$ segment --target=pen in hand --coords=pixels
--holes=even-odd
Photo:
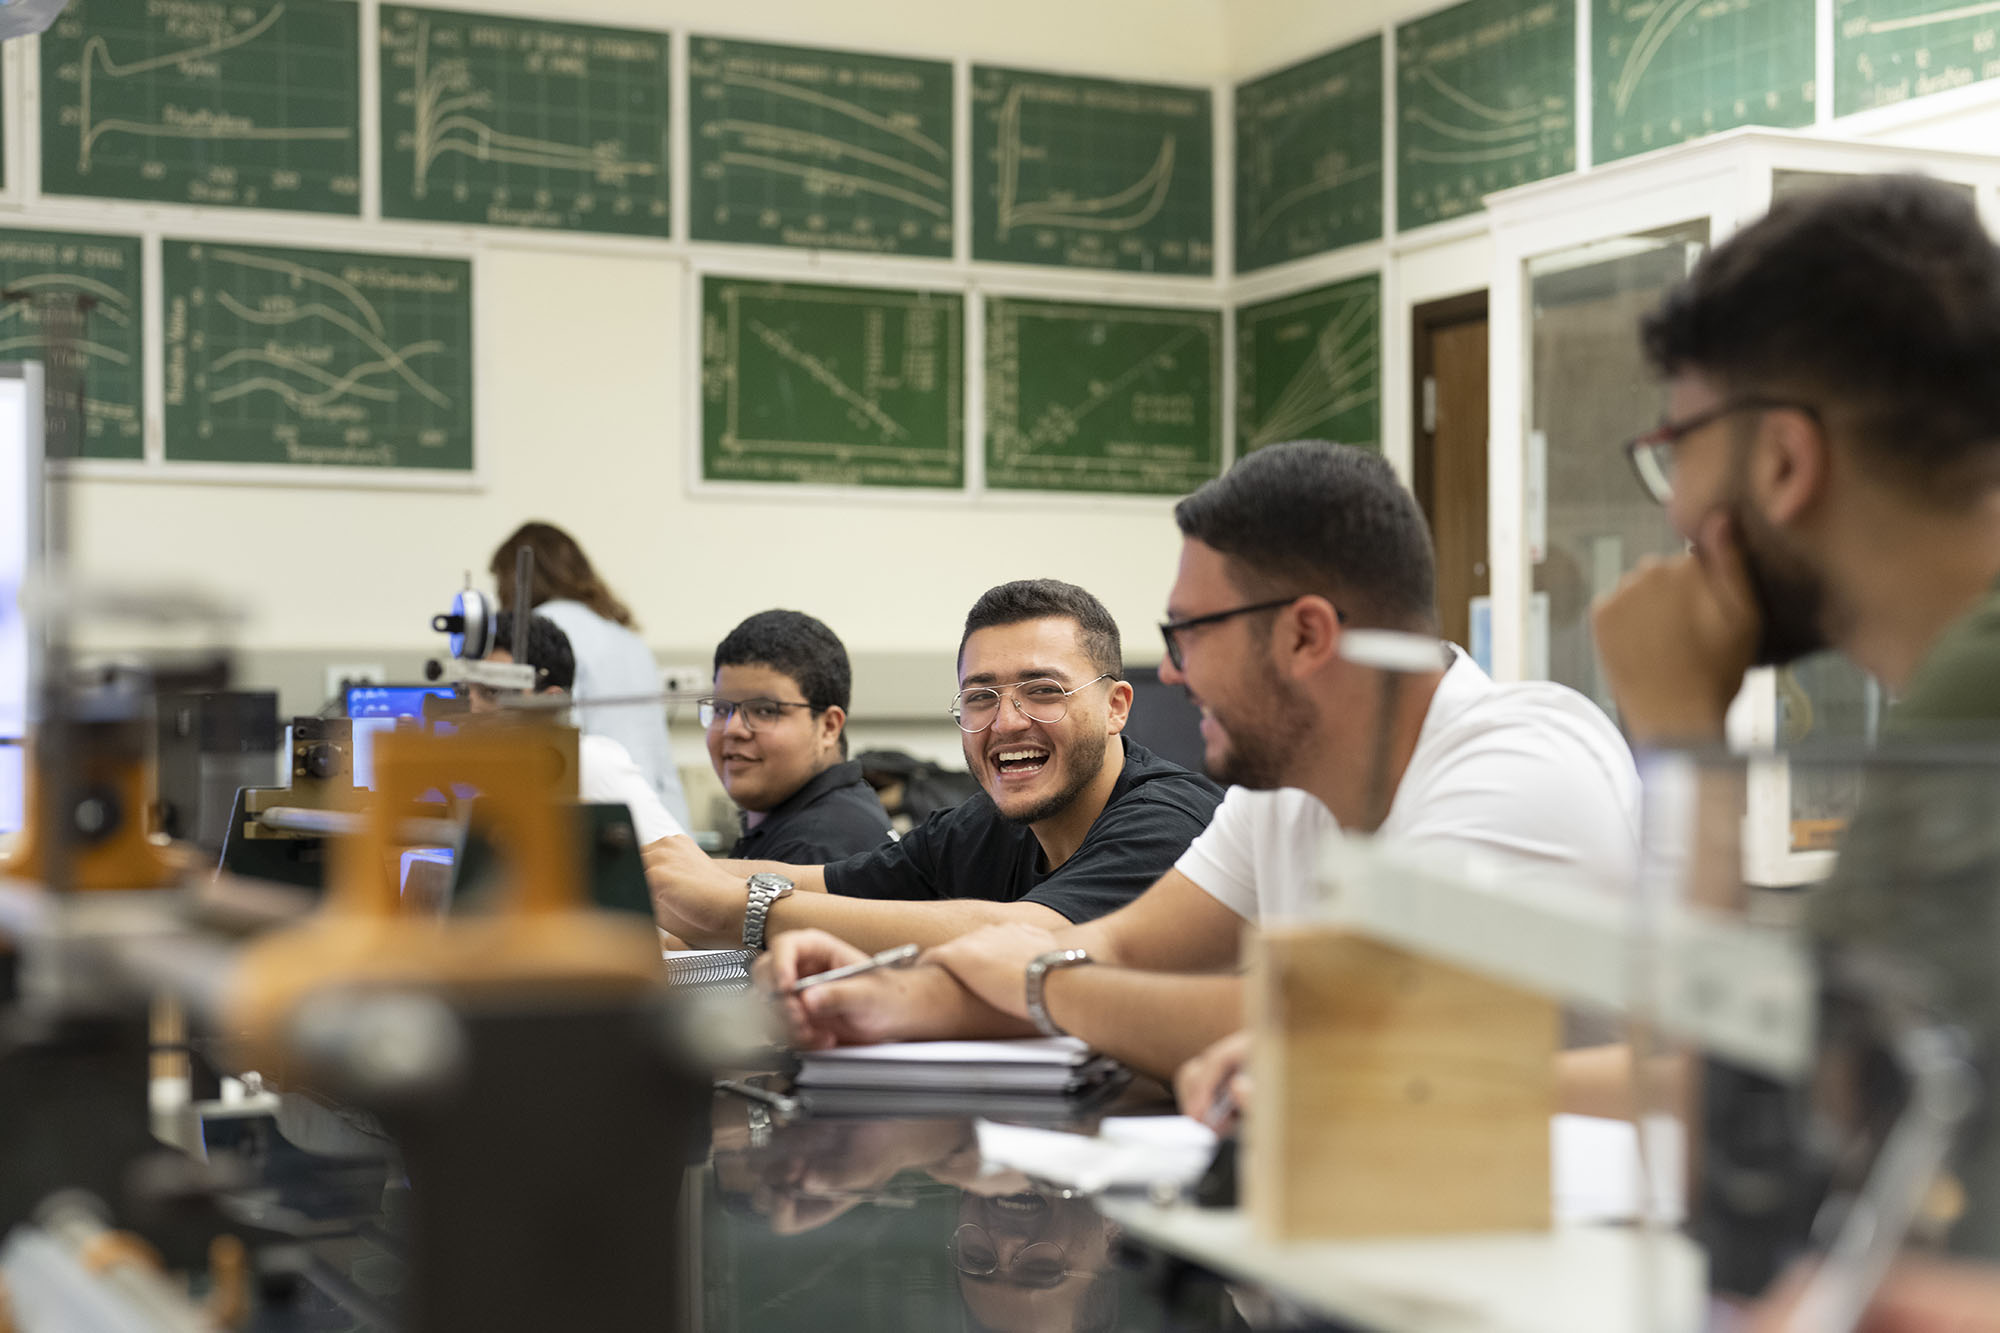
[[[916,961],[921,951],[919,944],[911,943],[880,952],[865,960],[801,978],[786,993],[794,996],[809,988],[824,983],[847,979],[880,969],[907,967]]]

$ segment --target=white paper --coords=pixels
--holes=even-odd
[[[1148,1188],[1161,1183],[1183,1189],[1201,1178],[1214,1156],[1217,1136],[1198,1122],[1183,1116],[1107,1117],[1095,1136],[984,1121],[975,1123],[982,1160],[989,1167],[1014,1169],[1035,1178],[1089,1193],[1117,1187]]]
[[[1088,1045],[1073,1037],[1035,1038],[971,1041],[896,1042],[838,1047],[814,1052],[805,1058],[809,1062],[883,1062],[924,1064],[1016,1064],[1073,1067],[1090,1058]]]

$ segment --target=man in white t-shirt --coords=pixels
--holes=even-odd
[[[609,736],[580,732],[578,738],[578,799],[584,803],[625,805],[630,813],[638,842],[643,847],[663,838],[684,835],[686,830],[661,800],[660,795],[622,744]],[[535,693],[568,692],[574,680],[574,656],[563,630],[539,613],[529,619],[527,654],[537,672]],[[469,688],[469,702],[473,712],[487,712],[501,707],[494,689],[475,684]],[[511,612],[501,612],[496,618],[496,644],[511,645],[513,633]],[[487,660],[507,664],[514,661],[510,647],[496,647],[487,654]]]
[[[785,1003],[800,1045],[943,1036],[1070,1032],[1146,1071],[1163,1075],[1243,1022],[1239,953],[1245,927],[1293,913],[1311,902],[1320,840],[1340,828],[1372,831],[1410,843],[1461,847],[1618,886],[1631,879],[1637,852],[1638,781],[1630,754],[1610,721],[1585,698],[1557,684],[1494,684],[1468,657],[1440,643],[1437,670],[1390,676],[1344,658],[1341,639],[1352,628],[1436,635],[1432,546],[1420,509],[1377,454],[1306,441],[1258,450],[1176,507],[1184,544],[1169,606],[1162,680],[1182,682],[1201,708],[1206,767],[1234,785],[1207,829],[1164,877],[1132,904],[1095,922],[1054,933],[1010,925],[977,931],[928,953],[928,966],[818,986]],[[823,934],[785,936],[759,973],[780,994],[798,977],[856,960],[859,952]]]

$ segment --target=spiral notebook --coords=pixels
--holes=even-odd
[[[747,988],[750,984],[749,969],[756,956],[755,951],[739,949],[719,949],[715,950],[676,950],[662,951],[670,984],[708,989]]]

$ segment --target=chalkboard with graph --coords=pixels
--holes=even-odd
[[[665,32],[541,22],[459,11],[383,5],[379,20],[382,212],[385,217],[504,226],[665,236],[670,232],[669,155],[669,39]]]
[[[74,0],[40,40],[42,188],[46,193],[351,214],[361,211],[358,7],[350,0],[257,0],[240,4],[164,4],[154,0]]]
[[[1375,36],[1238,86],[1235,93],[1236,154],[1235,269],[1240,273],[1381,237],[1383,226],[1383,39]]]
[[[82,383],[84,431],[81,453],[83,457],[137,459],[143,455],[143,401],[144,325],[142,302],[141,242],[135,237],[87,233],[5,230],[0,233],[0,361],[40,359],[54,367],[55,356],[43,333],[52,305],[83,310],[80,329],[65,352]]]
[[[1396,125],[1398,226],[1407,229],[1479,211],[1487,193],[1573,170],[1575,163],[1575,9],[1569,0],[1550,0],[1524,5],[1517,0],[1472,0],[1398,27],[1396,37],[1398,113]]]
[[[2000,4],[1941,0],[1835,0],[1835,114],[1841,116],[1937,93],[2000,76]]]
[[[873,254],[950,257],[953,247],[953,66],[942,62],[694,37],[690,38],[690,223],[693,239],[809,247]]]
[[[1236,435],[1238,456],[1269,444],[1304,438],[1324,439],[1357,446],[1378,447],[1381,439],[1381,285],[1378,275],[1368,275],[1236,310]]]
[[[1592,0],[1592,159],[1601,163],[1748,124],[1795,127],[1812,123],[1815,112],[1815,0],[1738,0],[1723,6],[1700,0]]]
[[[995,297],[986,301],[986,483],[988,488],[1179,495],[1217,474],[1222,458],[1221,323],[1217,310],[1102,305]]]
[[[973,254],[975,259],[1171,274],[1208,274],[1214,270],[1213,101],[1207,89],[1130,83],[976,66],[972,78]]]
[[[172,461],[465,471],[473,467],[473,346],[470,263],[444,257],[262,247],[223,242],[163,240],[165,457]]]
[[[959,487],[964,483],[963,412],[963,298],[955,293],[817,285],[709,276],[702,282],[702,478],[713,481],[904,487]]]

